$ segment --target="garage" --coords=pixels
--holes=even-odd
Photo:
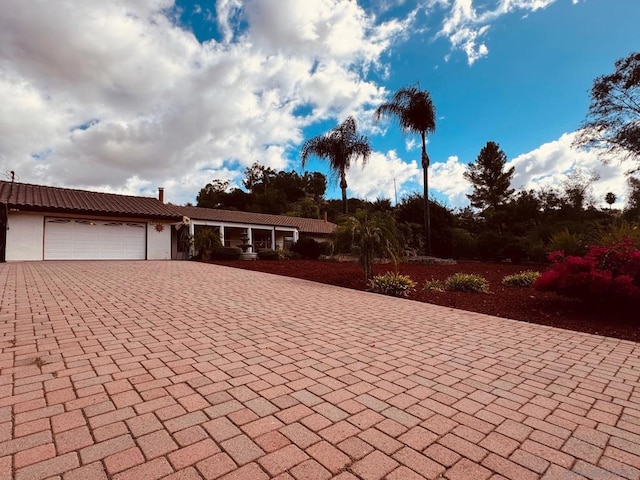
[[[90,260],[94,259],[107,260],[144,260],[146,256],[146,223],[121,221],[113,221],[46,217],[44,229],[44,260]]]

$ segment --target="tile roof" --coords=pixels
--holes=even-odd
[[[186,216],[194,220],[203,220],[223,222],[237,223],[297,228],[301,233],[318,234],[330,234],[335,232],[336,228],[336,224],[322,220],[297,217],[248,212],[196,207],[175,207]]]
[[[164,204],[155,198],[122,195],[29,184],[0,181],[0,203],[6,203],[11,208],[34,211],[46,211],[62,213],[71,213],[90,214],[106,216],[111,215],[152,218],[170,220],[176,220],[181,219],[182,215],[174,206]]]
[[[301,233],[318,234],[331,234],[336,230],[336,224],[322,220],[257,213],[193,207],[186,207],[164,204],[155,198],[104,193],[81,190],[4,181],[0,181],[0,203],[22,210],[65,213],[88,214],[107,216],[111,215],[152,218],[179,221],[184,215],[193,219],[269,226],[297,228]]]

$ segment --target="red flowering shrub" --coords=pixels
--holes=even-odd
[[[591,246],[584,257],[566,256],[561,251],[551,252],[548,257],[552,264],[551,269],[541,275],[534,285],[535,289],[543,291],[552,291],[565,296],[580,298],[587,301],[608,302],[612,301],[625,303],[640,300],[640,250],[635,248],[631,239],[626,239],[604,246]]]

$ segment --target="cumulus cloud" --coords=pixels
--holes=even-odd
[[[155,185],[165,185],[170,202],[193,201],[196,192],[216,174],[226,174],[232,182],[255,160],[280,170],[288,166],[290,154],[302,140],[302,130],[316,121],[353,114],[363,117],[387,95],[383,87],[366,79],[366,71],[377,66],[382,55],[403,35],[413,16],[380,22],[351,0],[217,0],[215,20],[221,39],[200,43],[192,32],[177,25],[172,16],[173,0],[42,2],[4,0],[0,30],[0,169],[18,171],[22,181],[133,193],[155,193]],[[296,113],[304,106],[306,115]]]
[[[468,205],[468,201],[466,194],[471,193],[471,185],[462,177],[466,169],[466,164],[461,162],[457,156],[450,156],[446,162],[435,163],[430,166],[430,175],[429,177],[430,191],[439,193],[446,198],[446,204],[453,207],[460,207]]]
[[[421,171],[416,160],[403,161],[393,149],[385,153],[377,152],[372,153],[365,167],[356,164],[347,172],[347,180],[350,193],[357,197],[372,201],[378,198],[388,198],[395,202],[395,194],[400,199],[409,192],[407,184],[416,183],[421,176]]]
[[[603,208],[607,206],[604,200],[606,193],[613,192],[617,197],[616,207],[622,207],[627,197],[625,172],[627,168],[618,163],[603,164],[597,151],[577,150],[571,147],[576,132],[563,134],[559,139],[546,143],[531,151],[520,155],[507,162],[505,169],[514,168],[512,187],[521,190],[552,188],[562,191],[562,186],[572,171],[596,172],[600,177],[593,185],[592,193],[597,207]],[[460,161],[458,157],[452,155],[446,162],[432,164],[430,178],[431,189],[443,195],[450,206],[462,208],[470,204],[465,195],[472,191],[471,184],[462,177],[467,164]]]
[[[469,65],[487,55],[490,51],[484,40],[493,22],[500,17],[507,14],[517,12],[523,13],[534,12],[552,4],[557,0],[493,0],[482,3],[477,0],[425,0],[424,6],[428,16],[435,8],[444,9],[446,13],[441,27],[436,37],[445,37],[450,41],[452,50],[461,50],[466,54]],[[573,0],[574,5],[578,0]]]

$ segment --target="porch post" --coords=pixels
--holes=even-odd
[[[251,246],[249,249],[250,252],[253,252],[253,244],[252,229],[249,225],[247,228],[248,234],[248,238],[247,242],[252,245]]]
[[[275,227],[272,227],[271,238],[271,248],[274,250],[276,250],[276,240]]]
[[[225,246],[225,228],[224,224],[221,224],[220,229],[220,237],[222,245]]]
[[[193,221],[189,221],[188,227],[189,231],[190,239],[194,239],[195,226]],[[195,251],[194,242],[190,241],[189,247],[189,251],[188,253],[189,257],[195,255]]]
[[[296,228],[293,232],[293,237],[294,243],[298,241],[299,239],[299,233],[297,229]]]

